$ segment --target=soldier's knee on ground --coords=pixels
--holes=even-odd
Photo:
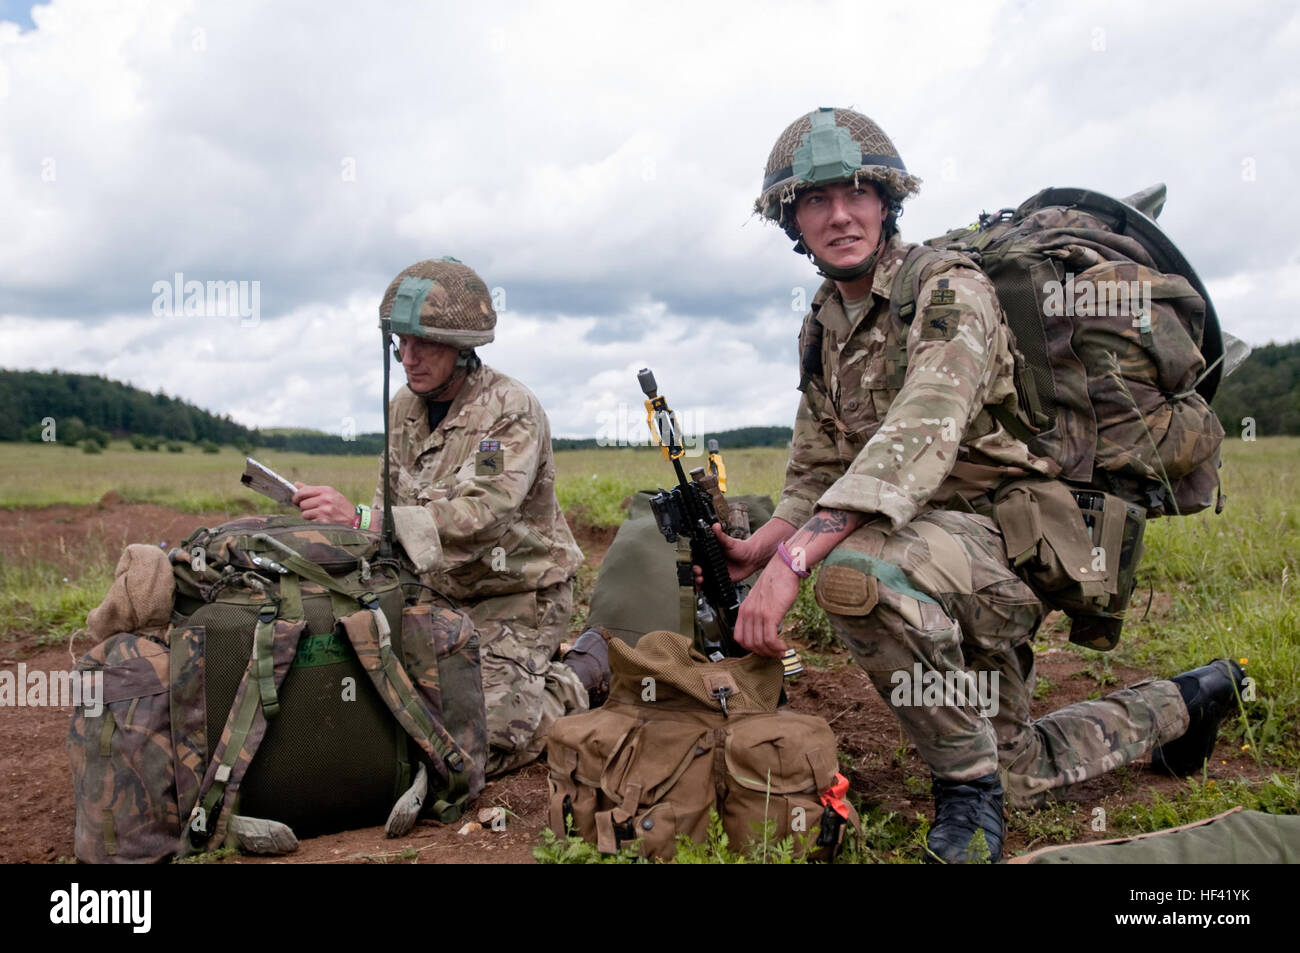
[[[588,710],[587,692],[577,674],[562,663],[549,663],[541,674],[528,671],[516,660],[489,653],[484,654],[482,670],[490,750],[487,769],[489,777],[521,766],[537,758],[543,750],[550,727],[562,716]]]

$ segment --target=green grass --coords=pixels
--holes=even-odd
[[[137,451],[126,441],[112,441],[105,451],[91,461],[78,450],[54,444],[0,443],[0,508],[95,503],[110,491],[118,494],[124,502],[161,504],[185,512],[281,512],[279,505],[243,487],[238,480],[244,469],[244,456],[227,445],[214,454],[201,452],[198,447],[185,443],[183,453]],[[332,485],[352,499],[369,503],[377,482],[378,457],[331,456],[258,450],[254,456],[290,480]]]
[[[12,639],[20,635],[36,635],[40,643],[48,642],[82,626],[89,611],[98,605],[112,583],[114,563],[98,562],[86,567],[80,575],[67,576],[63,569],[47,562],[17,562],[0,554],[0,638]]]
[[[1280,814],[1300,814],[1300,775],[1285,775],[1276,773],[1261,782],[1253,782],[1243,779],[1220,781],[1191,778],[1186,781],[1186,787],[1171,797],[1156,794],[1150,802],[1127,805],[1112,812],[1108,820],[1116,835],[1124,836],[1161,830],[1212,817],[1238,806],[1267,813]]]
[[[1300,438],[1273,438],[1251,442],[1231,439],[1224,444],[1223,489],[1228,501],[1223,512],[1156,520],[1147,525],[1145,554],[1139,573],[1139,586],[1119,648],[1109,654],[1115,663],[1150,670],[1167,677],[1203,664],[1216,656],[1250,660],[1245,669],[1255,684],[1256,701],[1245,703],[1245,717],[1225,726],[1231,737],[1250,747],[1262,761],[1295,767],[1300,761],[1300,587]],[[1142,619],[1149,587],[1170,599],[1168,608]],[[1106,658],[1088,650],[1078,649],[1091,662]]]
[[[249,511],[276,512],[283,508],[239,484],[245,457],[227,445],[214,455],[187,444],[181,454],[133,450],[128,441],[115,441],[91,462],[77,449],[54,444],[0,443],[0,508],[94,503],[113,491],[126,502],[162,504],[185,512]],[[674,485],[674,469],[655,448],[563,451],[556,454],[557,496],[566,512],[578,512],[586,522],[599,526],[617,525],[624,518],[623,501],[638,490]],[[253,456],[292,481],[333,486],[354,502],[370,502],[378,480],[378,457],[303,454],[260,449]],[[786,458],[785,450],[758,448],[732,451],[725,456],[731,485],[738,492],[775,495],[782,485]],[[686,470],[703,464],[703,458],[683,458]]]

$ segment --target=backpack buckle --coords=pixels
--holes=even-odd
[[[728,698],[737,693],[738,689],[735,681],[730,673],[723,671],[719,672],[708,672],[703,675],[703,680],[711,698],[718,702],[725,717],[729,717],[727,702]]]

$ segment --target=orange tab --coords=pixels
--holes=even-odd
[[[850,811],[849,805],[843,799],[848,792],[849,782],[841,773],[836,772],[834,782],[830,788],[820,796],[820,803],[831,808],[844,819],[848,820]]]

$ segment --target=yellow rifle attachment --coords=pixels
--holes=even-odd
[[[712,439],[708,441],[709,456],[708,461],[710,474],[717,477],[718,487],[721,492],[726,492],[726,470],[724,461],[720,452],[717,440]]]
[[[655,444],[659,446],[666,460],[676,460],[684,456],[685,450],[681,436],[681,428],[676,415],[668,406],[665,398],[661,395],[646,400],[647,424]],[[662,421],[666,417],[670,430],[667,443],[660,427],[656,425],[656,419]]]

